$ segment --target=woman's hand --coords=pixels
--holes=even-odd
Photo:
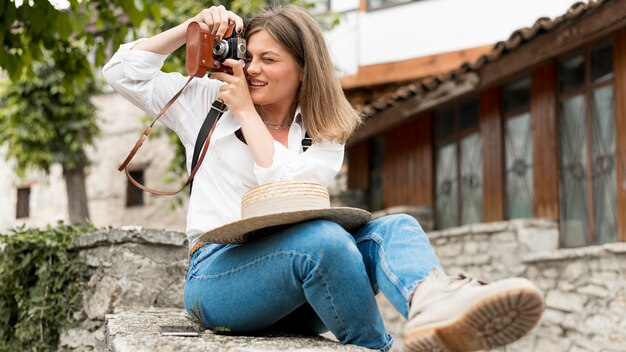
[[[243,61],[239,61],[231,59],[227,59],[222,63],[226,66],[231,67],[233,71],[233,75],[223,72],[215,72],[211,74],[211,79],[217,79],[226,83],[227,84],[220,87],[219,99],[222,99],[229,109],[237,118],[241,118],[245,114],[257,114],[251,99],[246,76],[244,72]]]
[[[230,24],[235,24],[235,30],[239,33],[244,29],[243,20],[239,16],[232,12],[226,10],[224,6],[220,5],[221,6],[213,6],[207,9],[202,10],[202,11],[191,19],[195,21],[206,24],[211,32],[216,36],[215,40],[221,40],[226,32]]]

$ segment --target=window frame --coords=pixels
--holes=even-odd
[[[616,82],[616,67],[615,56],[616,44],[614,36],[610,36],[585,45],[556,58],[556,97],[558,129],[560,134],[562,126],[562,112],[560,107],[563,101],[579,95],[583,96],[585,104],[585,159],[590,167],[586,167],[585,178],[587,202],[586,206],[587,226],[587,236],[585,246],[595,245],[596,236],[593,200],[593,159],[591,143],[592,139],[593,97],[593,92],[597,89],[613,85],[615,94]],[[584,82],[582,87],[561,94],[559,83],[560,79],[559,64],[564,60],[580,54],[584,54]],[[610,44],[613,51],[613,74],[610,78],[594,83],[591,77],[591,50],[604,44]],[[559,224],[560,230],[559,247],[572,248],[565,245],[567,235],[563,226],[565,204],[560,205]],[[561,145],[559,140],[558,150],[559,156],[559,203],[564,203],[562,184],[562,178],[563,168],[561,164],[562,158]],[[617,96],[613,98],[614,119],[618,120],[616,105]],[[619,213],[616,224],[616,231],[619,231]],[[615,209],[619,212],[619,204],[615,203]],[[618,150],[613,157],[618,158]],[[617,236],[619,241],[619,233]]]
[[[130,179],[127,179],[127,184],[125,196],[125,208],[136,208],[145,206],[147,204],[145,202],[144,191],[142,190],[132,183]],[[145,168],[141,169],[135,169],[131,171],[129,169],[129,173],[134,179],[143,184],[145,179]],[[141,173],[141,177],[137,177],[137,173]]]
[[[468,136],[478,133],[482,144],[482,137],[480,133],[480,99],[478,95],[471,95],[442,106],[438,109],[434,111],[434,119],[436,120],[439,113],[446,110],[454,110],[454,133],[447,137],[438,139],[436,130],[437,126],[437,122],[433,120],[433,141],[434,145],[433,170],[434,189],[433,206],[433,216],[436,229],[440,229],[437,208],[437,187],[438,181],[437,177],[438,153],[440,147],[453,143],[456,160],[456,185],[457,189],[456,200],[456,213],[455,226],[463,226],[462,221],[462,202],[461,191],[462,187],[461,168],[461,151],[460,144],[461,140]],[[479,119],[476,126],[460,131],[461,121],[461,106],[475,99],[479,107]],[[484,218],[484,213],[481,208],[482,217]],[[483,203],[484,201],[484,186],[483,188]]]
[[[532,74],[528,73],[516,77],[502,84],[501,103],[500,108],[502,120],[502,129],[503,175],[504,185],[503,189],[504,193],[503,202],[503,214],[505,219],[510,220],[517,218],[510,218],[507,199],[508,195],[508,191],[507,187],[508,177],[506,159],[507,155],[506,144],[506,126],[509,119],[519,117],[520,115],[528,113],[530,118],[530,127],[531,139],[530,143],[533,150],[531,154],[534,153],[535,145],[534,146],[533,127],[532,104],[532,85],[533,81]],[[528,89],[529,97],[528,106],[507,111],[505,105],[505,87],[509,84],[516,82],[527,79],[528,79],[530,83]],[[535,217],[535,193],[533,188],[531,203],[531,209],[532,217]],[[533,171],[535,166],[534,154],[532,168]],[[533,173],[533,186],[534,184],[534,171]]]
[[[32,189],[30,186],[20,186],[16,188],[16,209],[15,216],[16,220],[26,219],[30,218],[30,212],[31,208],[30,203],[30,197]],[[26,191],[25,198],[20,196],[21,193],[25,193],[23,192]]]

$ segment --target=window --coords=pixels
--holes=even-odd
[[[507,84],[503,88],[504,143],[505,157],[506,202],[505,206],[507,219],[533,217],[534,194],[532,129],[530,109],[530,91],[531,79],[526,77]]]
[[[558,68],[558,79],[560,122],[561,231],[564,246],[573,247],[617,241],[616,159],[615,161],[616,145],[614,106],[613,65],[613,48],[609,41],[560,60]]]
[[[411,2],[416,0],[367,0],[367,6],[368,10],[370,10],[382,8],[395,5],[407,3]]]
[[[479,120],[480,120],[478,99],[472,99],[452,108],[438,112],[435,117],[436,163],[435,175],[436,179],[435,201],[436,205],[435,213],[437,228],[443,228],[480,222],[482,218],[483,200],[483,180],[481,146],[482,146],[479,130]]]
[[[17,189],[16,215],[16,219],[27,218],[30,216],[30,191],[31,191],[30,187],[23,187]]]
[[[126,207],[142,206],[144,204],[143,191],[137,187],[129,180],[127,180],[126,203]],[[143,185],[144,181],[144,170],[139,170],[137,171],[130,171],[130,176]]]

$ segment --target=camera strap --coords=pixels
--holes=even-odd
[[[213,103],[210,110],[205,119],[196,139],[192,160],[191,167],[192,170],[196,170],[197,165],[199,169],[199,164],[201,164],[209,144],[211,136],[218,120],[222,113],[223,113],[228,109],[221,99],[216,99]],[[190,193],[193,186],[193,180],[190,181]],[[202,150],[202,158],[199,160],[201,153]]]
[[[222,100],[218,99],[214,101],[199,131],[194,148],[190,175],[184,185],[177,191],[160,191],[148,188],[140,183],[132,177],[127,167],[130,162],[151,132],[155,123],[175,101],[195,76],[191,76],[185,84],[165,105],[150,124],[144,131],[133,148],[117,170],[121,171],[124,170],[129,180],[137,187],[144,191],[158,195],[174,195],[179,193],[188,185],[190,185],[190,193],[193,185],[193,180],[205,157],[210,143],[210,139],[218,121],[222,114],[227,111],[227,107]],[[307,133],[301,142],[304,153],[312,144],[312,140]],[[247,144],[240,128],[234,134],[245,144]]]
[[[191,184],[205,156],[209,146],[210,138],[221,115],[225,110],[225,105],[219,99],[214,102],[211,109],[207,115],[200,132],[204,134],[204,142],[200,144],[201,153],[198,148],[199,140],[196,141],[196,147],[194,151],[194,161],[197,160],[197,162],[192,168],[191,174],[183,186],[177,191],[160,191],[151,189],[144,186],[132,177],[127,167],[134,156],[147,138],[156,122],[174,102],[195,76],[190,76],[188,80],[185,84],[165,105],[160,111],[152,122],[144,131],[133,148],[118,169],[120,171],[124,170],[129,180],[136,186],[142,190],[157,195],[175,195],[182,191],[187,185]],[[210,128],[204,126],[210,121]],[[196,160],[196,153],[198,156]]]
[[[305,133],[305,137],[302,139],[301,143],[303,151],[304,152],[306,152],[309,147],[311,146],[313,141],[308,134],[309,133]],[[235,133],[236,137],[243,143],[247,145],[245,138],[240,128]]]
[[[308,148],[312,145],[313,141],[313,139],[309,136],[308,132],[305,132],[305,135],[301,142],[301,144],[303,152],[306,152]],[[236,137],[243,143],[247,145],[247,143],[243,134],[240,127],[235,133]],[[299,112],[298,114],[294,120],[301,118],[301,114]]]

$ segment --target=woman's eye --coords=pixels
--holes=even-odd
[[[275,61],[271,58],[263,58],[263,61],[270,62],[272,62]]]

